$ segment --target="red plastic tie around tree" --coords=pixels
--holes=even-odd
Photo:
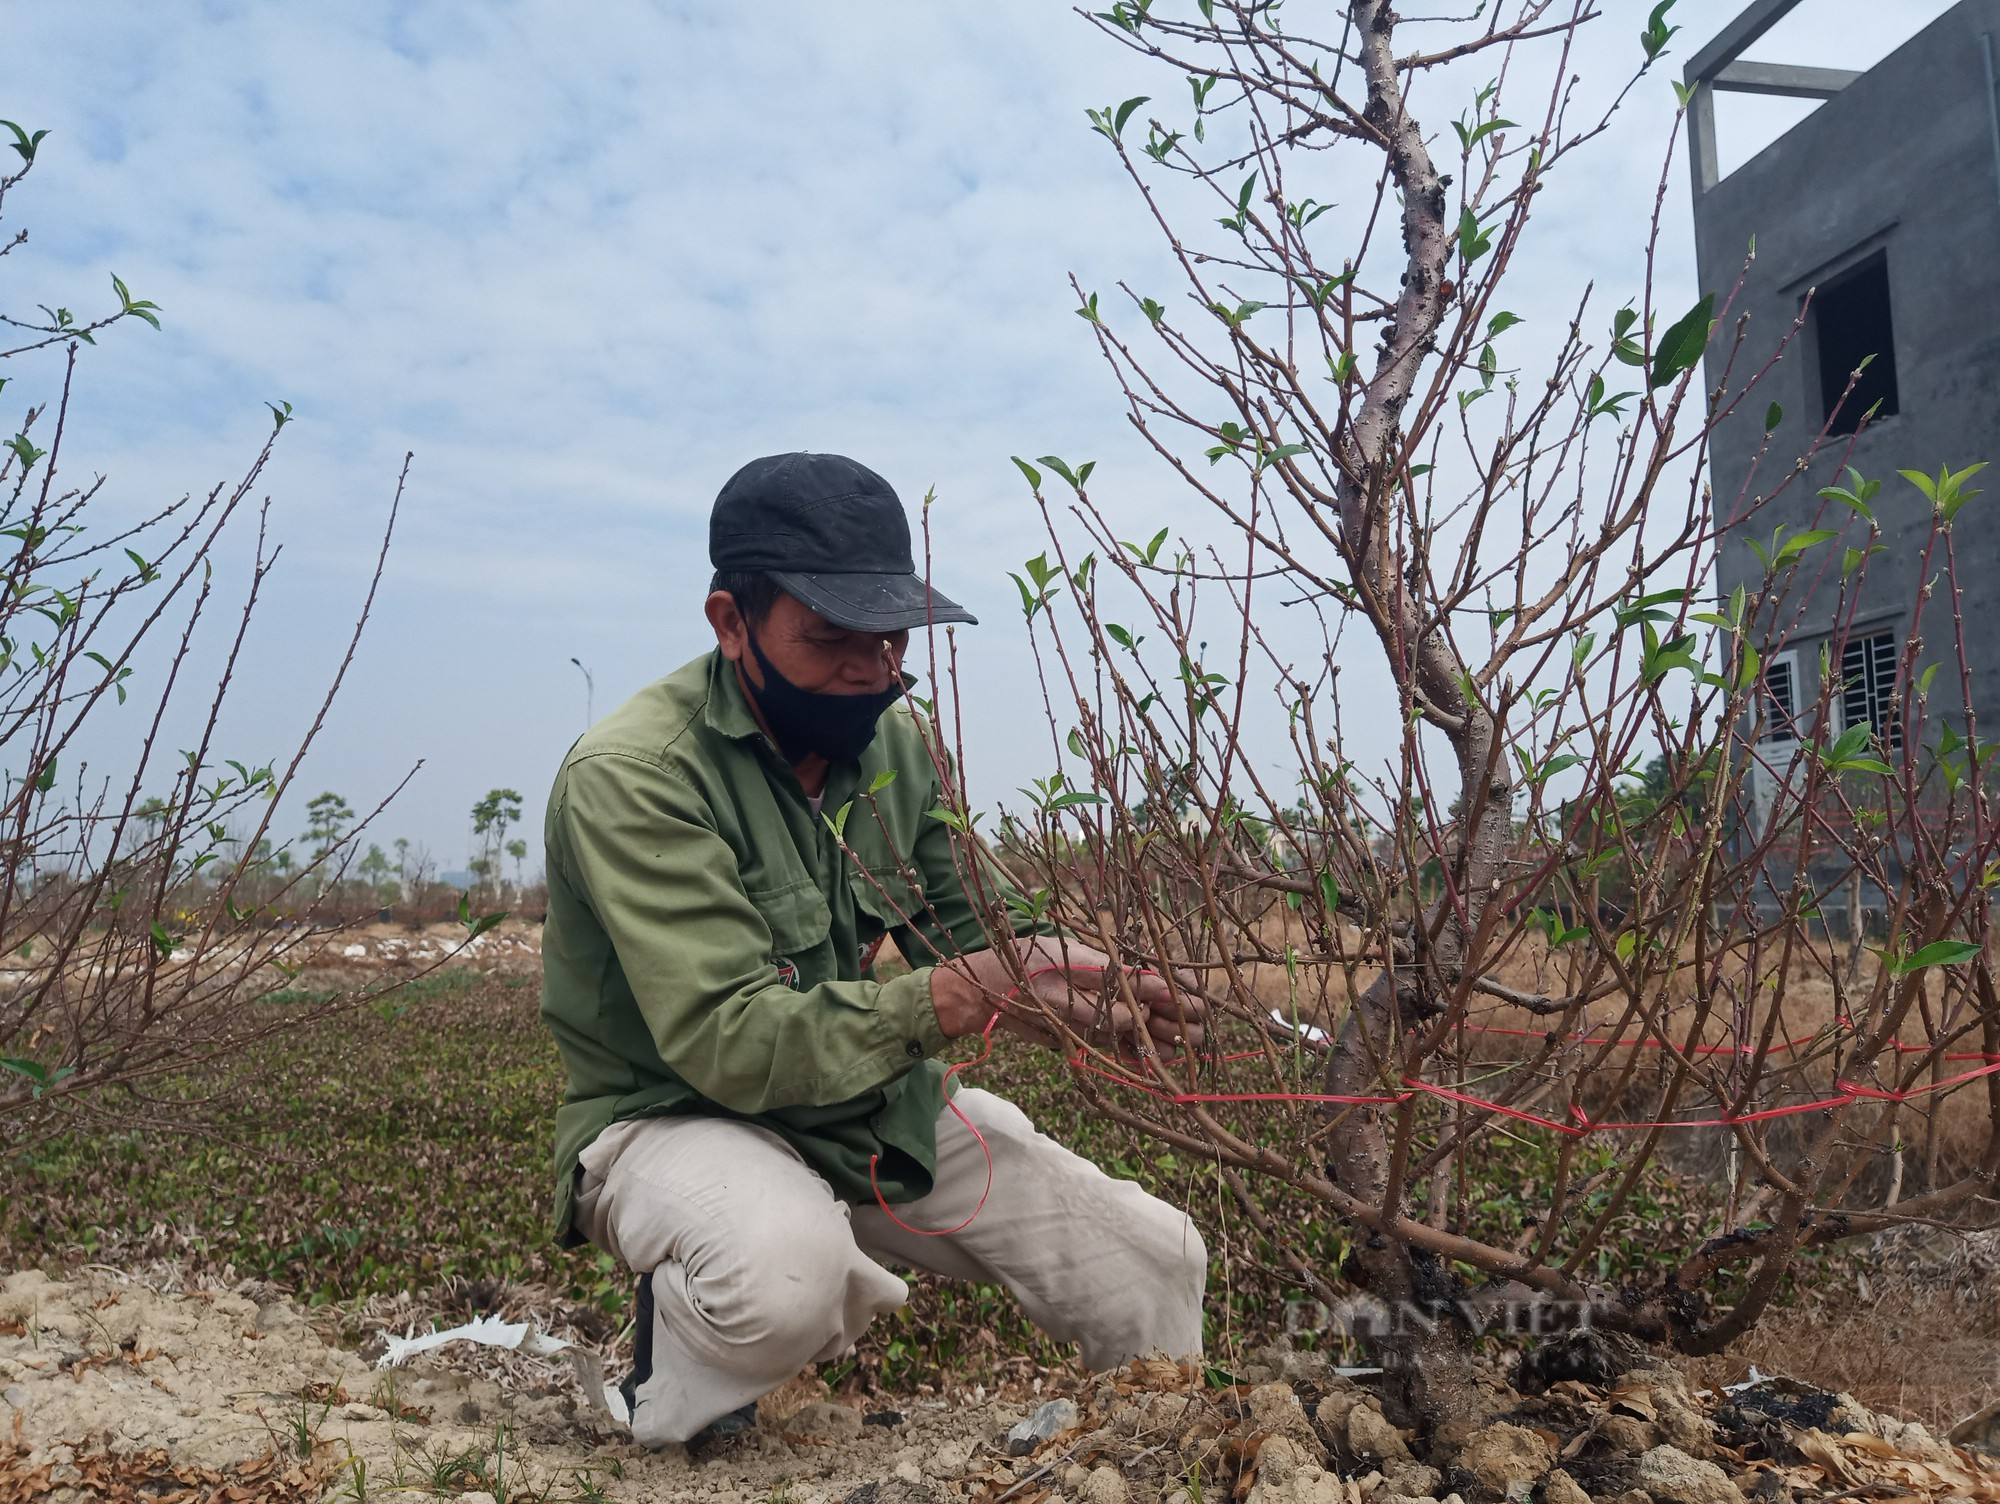
[[[898,1227],[917,1236],[946,1236],[962,1231],[974,1221],[982,1211],[990,1195],[993,1179],[993,1162],[990,1148],[977,1128],[952,1099],[949,1088],[958,1071],[983,1063],[991,1053],[993,1032],[999,1017],[997,1011],[982,1031],[983,1047],[979,1055],[949,1068],[944,1079],[947,1106],[978,1142],[986,1161],[986,1184],[978,1203],[966,1219],[955,1227],[938,1230],[921,1229],[906,1223],[896,1215],[883,1195],[876,1177],[876,1168],[880,1155],[871,1155],[869,1166],[871,1187],[883,1212]]]
[[[978,1203],[966,1219],[953,1228],[933,1230],[914,1227],[897,1217],[881,1190],[875,1174],[880,1155],[871,1155],[869,1166],[870,1180],[878,1205],[895,1226],[918,1236],[948,1236],[964,1230],[979,1216],[990,1196],[993,1179],[993,1163],[990,1147],[977,1128],[956,1105],[949,1092],[952,1081],[962,1071],[982,1064],[989,1058],[993,1045],[993,1033],[1001,1015],[997,1008],[982,1031],[983,1048],[978,1056],[950,1067],[944,1078],[947,1106],[978,1142],[986,1162],[986,1184]],[[1030,985],[1041,976],[1059,972],[1105,972],[1103,967],[1063,967],[1050,965],[1026,973],[1023,983],[1010,990],[1005,1000],[1012,1001],[1018,996],[1022,985]]]

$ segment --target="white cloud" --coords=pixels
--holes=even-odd
[[[113,269],[166,309],[166,333],[122,329],[88,360],[75,452],[110,474],[121,506],[233,474],[267,429],[266,399],[288,398],[300,413],[271,478],[290,552],[233,733],[261,753],[282,744],[357,592],[400,454],[417,451],[411,495],[375,632],[309,778],[362,802],[420,756],[429,765],[386,825],[457,859],[465,807],[494,783],[539,793],[582,716],[574,654],[596,671],[599,709],[699,650],[706,507],[721,479],[750,455],[796,446],[849,451],[889,473],[910,500],[938,485],[939,581],[987,620],[964,638],[978,776],[990,792],[1019,785],[1045,758],[1006,566],[1039,548],[1010,452],[1099,457],[1105,497],[1140,529],[1198,515],[1133,440],[1064,283],[1169,285],[1157,240],[1081,111],[1137,92],[1183,114],[1184,85],[1121,54],[1062,6],[594,4],[98,4],[10,8],[0,113],[52,131],[34,178],[9,206],[36,239],[8,263],[8,302],[87,301]],[[1655,78],[1569,180],[1556,184],[1509,304],[1543,330],[1559,328],[1587,279],[1629,288],[1672,106]],[[1810,2],[1758,55],[1854,65],[1871,7]],[[1618,2],[1577,61],[1589,79],[1631,66],[1644,6]],[[1667,303],[1691,298],[1683,185],[1668,197]],[[1680,59],[1735,7],[1683,0]],[[1893,22],[1906,32],[1943,7],[1923,0]]]

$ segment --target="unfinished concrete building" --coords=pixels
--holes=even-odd
[[[1755,0],[1694,57],[1686,71],[1694,217],[1700,286],[1722,304],[1742,281],[1708,354],[1709,389],[1722,381],[1741,314],[1750,318],[1729,379],[1732,393],[1792,341],[1714,437],[1711,476],[1717,520],[1737,519],[1754,500],[1779,493],[1751,525],[1734,531],[1723,546],[1720,594],[1761,579],[1764,567],[1745,539],[1767,541],[1776,527],[1839,526],[1847,511],[1824,515],[1816,491],[1835,482],[1844,463],[1884,485],[1873,504],[1884,544],[1851,606],[1841,609],[1837,563],[1810,592],[1794,591],[1781,649],[1767,664],[1769,762],[1781,765],[1795,736],[1870,724],[1892,750],[1903,744],[1901,663],[1923,577],[1931,504],[1896,471],[1991,461],[1985,497],[1970,503],[1954,525],[1974,705],[1986,707],[1988,735],[2000,710],[2000,78],[2000,0],[1964,0],[1872,68],[1859,72],[1743,60],[1742,55],[1802,0]],[[1718,173],[1715,92],[1736,91],[1823,100],[1812,113],[1726,177]],[[1951,601],[1940,592],[1923,610],[1924,663],[1946,659],[1929,692],[1931,723],[1963,712],[1949,636]],[[1824,427],[1831,435],[1809,472],[1779,492],[1779,483]],[[1753,775],[1753,799],[1768,802],[1772,774]],[[1773,401],[1784,411],[1767,447],[1763,428]],[[1813,714],[1829,679],[1829,728]],[[1859,901],[1873,910],[1883,895],[1868,889]]]

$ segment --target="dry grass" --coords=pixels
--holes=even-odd
[[[1839,1268],[1823,1269],[1814,1289],[1796,1304],[1773,1311],[1725,1356],[1689,1364],[1690,1374],[1706,1385],[1740,1381],[1753,1363],[1763,1372],[1799,1377],[1823,1387],[1852,1394],[1869,1408],[1921,1421],[1937,1435],[2000,1396],[2000,1230],[1962,1235],[1911,1227],[1886,1235],[1867,1248],[1854,1250]]]
[[[1911,1148],[1904,1192],[1913,1194],[1921,1182],[1956,1180],[1979,1162],[1993,1129],[1984,1083],[1975,1080],[1932,1096],[1913,1098],[1900,1108],[1895,1132]],[[1330,1032],[1338,1028],[1350,1003],[1378,975],[1375,967],[1301,966],[1293,977],[1280,965],[1254,963],[1241,968],[1249,991],[1262,1007]],[[1846,947],[1823,941],[1795,955],[1785,974],[1775,1039],[1831,1039],[1838,1033],[1842,1008],[1830,975],[1847,966]],[[1464,1039],[1468,1065],[1500,1068],[1534,1054],[1551,1021],[1518,1006],[1475,994]],[[1527,936],[1492,974],[1509,987],[1544,996],[1561,996],[1574,985],[1572,954],[1554,950],[1538,934]],[[1646,1121],[1656,1114],[1662,1052],[1646,1046],[1611,1051],[1609,1063],[1620,1067],[1638,1055],[1629,1085],[1615,1100],[1603,1089],[1584,1092],[1594,1114]],[[1835,1095],[1836,1058],[1822,1051],[1791,1066],[1784,1053],[1773,1053],[1768,1104]],[[1667,1152],[1676,1170],[1712,1176],[1721,1174],[1724,1134],[1669,1134]],[[1716,1049],[1753,1046],[1768,1017],[1768,1000],[1738,1026],[1726,1010],[1716,1009],[1694,1043]],[[1259,940],[1272,949],[1312,950],[1301,917],[1275,904],[1257,921]],[[1635,1039],[1641,1030],[1626,1020],[1626,999],[1619,995],[1596,1000],[1583,1010],[1590,1028]],[[1816,1119],[1779,1119],[1766,1128],[1773,1152],[1782,1162],[1799,1150]],[[1880,961],[1866,951],[1845,991],[1849,1001],[1866,997],[1880,976]],[[1894,1172],[1885,1152],[1864,1174],[1867,1193],[1882,1196]],[[1691,972],[1680,972],[1665,985],[1671,1007],[1690,1001],[1694,983]],[[1899,1036],[1905,1046],[1920,1047],[1927,1037],[1917,1009]],[[1955,1060],[1938,1068],[1939,1077],[1962,1073],[1975,1063]],[[1684,1038],[1689,1022],[1684,1011],[1667,1026],[1675,1039]],[[1357,953],[1364,948],[1363,936],[1349,929],[1343,942]],[[1977,1052],[1975,1039],[1954,1043],[1952,1053]],[[1746,996],[1769,999],[1770,987],[1744,987]],[[1942,988],[1932,980],[1927,1001],[1937,1008]],[[1884,1069],[1873,1084],[1894,1085]]]

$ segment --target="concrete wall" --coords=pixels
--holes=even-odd
[[[1848,464],[1885,483],[1875,503],[1887,551],[1873,560],[1853,621],[1906,636],[1925,568],[1922,550],[1930,504],[1895,471],[1993,462],[1981,478],[1987,493],[1961,511],[1954,532],[1977,704],[1985,707],[1988,736],[2000,718],[2000,189],[1981,33],[1989,33],[2000,56],[2000,0],[1966,0],[1695,201],[1700,286],[1728,303],[1706,364],[1709,389],[1724,379],[1739,316],[1749,316],[1729,380],[1732,396],[1780,348],[1811,288],[1880,250],[1887,256],[1901,412],[1873,423],[1852,445],[1837,439],[1805,475],[1778,490],[1825,418],[1809,328],[1715,436],[1711,475],[1718,519],[1738,515],[1751,497],[1777,497],[1724,544],[1721,592],[1762,577],[1762,566],[1740,539],[1746,533],[1765,541],[1776,527],[1838,526],[1848,513],[1813,496]],[[1784,613],[1790,644],[1799,648],[1802,700],[1817,696],[1816,661],[1839,602],[1839,552],[1829,545],[1810,556],[1829,565],[1815,585],[1801,576]],[[1924,611],[1925,662],[1946,658],[1930,696],[1932,716],[1957,712],[1956,668],[1949,659],[1949,594],[1940,586]],[[1761,460],[1764,414],[1774,400],[1785,414]],[[1731,300],[1753,236],[1756,257]]]

